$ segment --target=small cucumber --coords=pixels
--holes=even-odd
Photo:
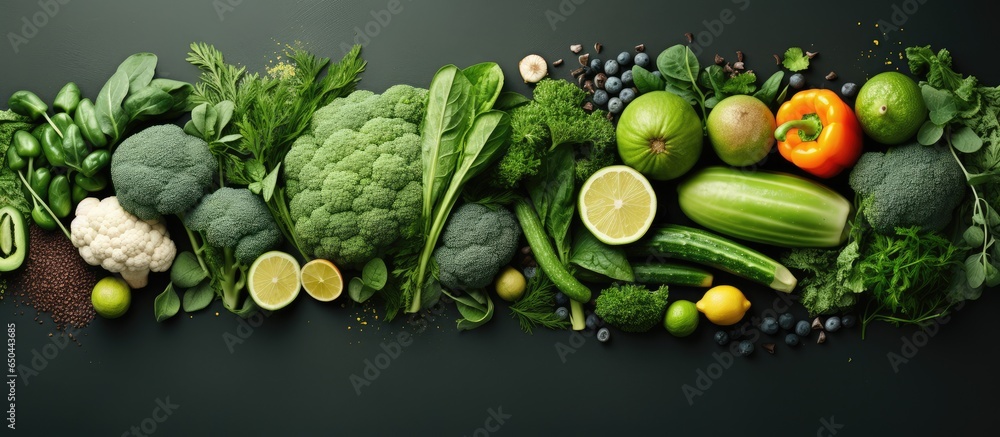
[[[651,237],[646,238],[629,249],[636,255],[647,255],[652,254],[696,263],[716,268],[770,287],[776,290],[788,293],[796,287],[797,280],[787,268],[766,255],[727,239],[703,230],[677,225],[667,225],[650,231]]]
[[[698,268],[679,264],[664,262],[648,262],[644,263],[634,263],[632,267],[636,282],[651,284],[660,284],[697,287],[711,287],[713,283],[713,274],[705,270]]]
[[[533,207],[524,200],[515,201],[514,211],[537,264],[559,290],[572,300],[583,303],[589,302],[591,298],[591,290],[572,275],[559,260],[539,218]]]

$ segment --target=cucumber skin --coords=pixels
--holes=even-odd
[[[711,287],[714,279],[713,275],[709,272],[699,268],[686,266],[672,263],[651,262],[649,263],[638,263],[632,265],[635,281],[639,283],[656,284],[697,287]]]
[[[537,264],[559,290],[572,300],[583,303],[589,302],[591,298],[591,290],[574,277],[561,263],[553,248],[537,214],[533,206],[522,200],[514,202],[514,211]]]
[[[795,286],[794,282],[789,286],[775,287],[776,276],[786,276],[780,272],[787,272],[787,268],[776,261],[759,252],[727,239],[702,230],[679,225],[667,225],[650,231],[651,238],[643,240],[642,244],[636,246],[637,255],[652,255],[683,260],[709,266],[785,292],[790,292]]]
[[[677,187],[679,205],[683,213],[693,221],[710,230],[739,239],[789,248],[823,248],[840,246],[846,239],[850,228],[848,224],[853,208],[851,202],[838,193],[814,181],[790,174],[765,171],[750,173],[723,167],[707,167],[686,180]]]

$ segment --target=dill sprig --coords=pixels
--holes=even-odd
[[[559,319],[555,312],[555,298],[556,290],[551,280],[545,276],[539,268],[536,274],[527,281],[527,288],[524,296],[510,307],[513,317],[518,319],[521,327],[526,333],[532,334],[532,329],[539,326],[550,329],[565,329],[569,327],[569,321]]]

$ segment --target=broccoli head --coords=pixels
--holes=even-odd
[[[401,237],[412,235],[420,218],[422,202],[422,170],[419,126],[426,108],[427,90],[397,84],[380,95],[367,91],[357,91],[316,111],[309,131],[297,139],[286,156],[284,169],[291,217],[303,249],[316,257],[330,259],[339,264],[358,266],[375,257]]]
[[[534,88],[533,101],[510,110],[512,132],[510,148],[495,167],[491,180],[493,185],[504,188],[516,186],[522,179],[537,174],[542,160],[548,152],[560,145],[567,144],[574,146],[576,160],[576,179],[582,182],[598,170],[614,163],[617,153],[614,125],[606,119],[603,111],[586,112],[582,107],[587,98],[586,92],[574,84],[564,80],[544,79]]]
[[[636,284],[625,284],[612,286],[602,291],[596,300],[595,313],[605,322],[626,332],[646,332],[662,322],[668,304],[668,287],[664,285],[651,292],[644,286]]]
[[[181,214],[193,207],[212,186],[217,163],[204,140],[187,134],[177,125],[168,124],[150,127],[130,136],[119,144],[113,154],[110,167],[112,182],[120,204],[128,212],[144,220],[154,220],[162,215]]]
[[[894,234],[895,228],[917,226],[927,231],[940,231],[951,221],[953,211],[962,201],[966,185],[963,171],[946,147],[936,146],[925,146],[915,143],[891,148],[885,152],[868,152],[862,156],[850,174],[849,184],[859,197],[863,216],[876,232],[886,235]]]
[[[466,203],[451,213],[441,238],[443,244],[436,249],[433,255],[438,265],[440,283],[446,288],[453,290],[476,289],[483,288],[490,284],[501,268],[510,261],[516,251],[521,230],[513,214],[508,210],[499,206],[495,208],[473,203]]]
[[[184,224],[189,230],[203,233],[206,243],[219,248],[232,248],[237,261],[244,265],[249,265],[260,255],[274,247],[281,241],[281,234],[274,220],[262,198],[248,190],[224,187],[203,197],[200,203],[184,217]]]

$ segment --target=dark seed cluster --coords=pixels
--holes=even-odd
[[[32,225],[29,229],[29,245],[28,256],[24,264],[8,281],[8,294],[15,299],[15,306],[25,305],[32,307],[39,313],[46,312],[50,314],[58,330],[68,327],[83,328],[93,320],[95,313],[91,300],[91,293],[98,280],[98,268],[90,266],[80,257],[77,250],[70,241],[58,232],[46,232]],[[37,316],[34,320],[43,323]]]

